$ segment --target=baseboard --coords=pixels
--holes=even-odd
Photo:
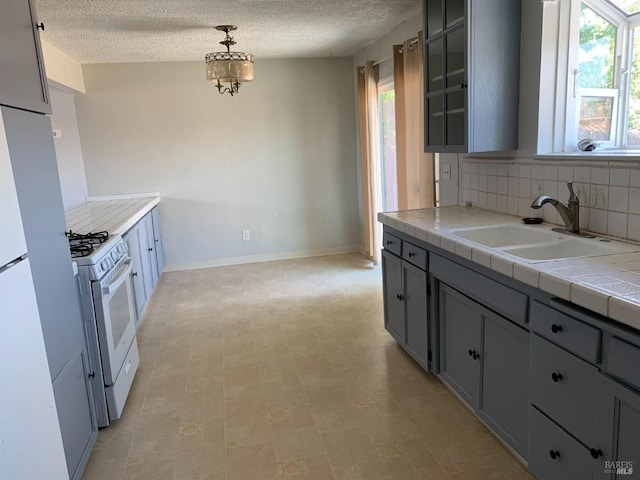
[[[276,261],[323,256],[335,255],[351,253],[356,253],[361,251],[361,245],[350,245],[348,246],[296,251],[292,252],[283,252],[244,256],[222,258],[198,262],[178,264],[165,265],[164,272],[172,272],[226,266]]]

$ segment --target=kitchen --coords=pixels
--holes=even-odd
[[[354,67],[368,60],[387,57],[390,46],[413,36],[423,23],[418,13],[375,44],[352,57],[256,61],[263,80],[246,85],[237,96],[218,95],[204,79],[202,62],[74,64],[62,51],[55,52],[67,67],[49,66],[45,45],[45,63],[50,80],[73,90],[81,95],[52,94],[53,129],[62,132],[55,142],[65,207],[71,207],[85,198],[159,191],[163,246],[167,263],[158,289],[173,276],[166,273],[256,262],[356,252],[361,250],[355,113],[356,105],[352,87]],[[537,126],[525,112],[538,111],[534,96],[520,97],[520,147],[519,154],[482,160],[443,156],[442,164],[450,163],[454,174],[448,184],[443,179],[441,185],[454,201],[488,197],[493,193],[471,179],[485,175],[532,183],[537,179],[532,169],[520,168],[498,176],[498,167],[507,164],[539,166],[529,152],[535,152]],[[133,475],[154,462],[169,471],[176,466],[152,457],[138,463],[117,466],[123,455],[116,455],[109,428],[102,431],[95,451],[104,456],[105,464]],[[523,24],[523,50],[536,51],[535,31],[542,23],[542,6],[523,5],[523,15],[533,20]],[[351,464],[337,455],[340,438],[330,445],[331,435],[326,435],[311,457],[320,462],[328,450],[338,468],[326,477],[348,475]],[[474,428],[490,451],[489,457],[502,459],[514,468],[479,426]],[[534,62],[525,63],[520,88],[535,88]],[[565,178],[550,165],[540,180],[557,184]],[[421,393],[423,399],[443,394],[439,383],[428,384]],[[525,190],[505,193],[509,206],[525,197]],[[72,155],[58,153],[63,141],[75,139]],[[398,350],[388,350],[390,361],[408,365]],[[436,476],[441,466],[426,463],[420,467]],[[227,280],[263,292],[229,273]],[[182,282],[206,296],[197,282],[183,278]],[[83,82],[61,80],[80,70]],[[221,281],[214,275],[199,274],[198,280]],[[593,186],[614,186],[607,180],[594,179]],[[467,471],[448,471],[449,477],[463,478]],[[252,445],[231,445],[229,455]],[[377,462],[379,458],[366,454],[362,463]],[[57,114],[71,104],[69,119]],[[240,231],[249,229],[250,241],[241,240]],[[469,421],[467,412],[456,410],[456,414]],[[215,40],[208,39],[203,51],[208,51]],[[119,433],[131,442],[132,431]],[[236,38],[242,47],[242,24]],[[292,464],[312,471],[311,464]],[[387,465],[403,455],[390,455]],[[316,399],[317,409],[322,412],[322,399]],[[152,380],[141,373],[138,381]],[[634,216],[628,205],[629,223]],[[251,273],[248,278],[266,279]]]

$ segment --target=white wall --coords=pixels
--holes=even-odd
[[[159,191],[162,199],[161,207],[166,258],[169,268],[197,267],[220,263],[221,259],[265,259],[285,256],[292,252],[315,253],[358,250],[360,242],[356,173],[353,71],[351,58],[256,61],[254,82],[242,86],[238,96],[220,95],[205,79],[205,62],[90,65],[83,66],[87,95],[76,98],[89,195],[103,195]],[[241,241],[241,229],[250,229],[251,241]]]
[[[85,89],[82,71],[82,65],[63,51],[43,40],[41,40],[42,49],[46,72],[49,82],[77,92],[84,93]]]
[[[52,111],[51,119],[53,129],[61,132],[61,138],[54,138],[54,142],[63,200],[65,209],[86,202],[87,188],[76,113],[74,95],[54,88],[50,88]]]

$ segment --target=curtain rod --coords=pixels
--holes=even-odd
[[[409,42],[408,46],[410,47],[408,48],[413,48],[418,42],[418,37],[413,37],[413,38],[408,40]],[[400,51],[402,54],[403,49],[401,47]]]
[[[382,58],[382,59],[375,62],[371,65],[375,66],[382,63],[387,61],[393,58],[393,55],[389,55],[389,56]]]
[[[393,58],[393,54],[383,58],[373,63],[372,66],[375,66],[385,62]],[[418,37],[414,37],[410,39],[409,40],[409,48],[413,48],[417,43],[418,41]],[[402,52],[402,48],[400,51]]]

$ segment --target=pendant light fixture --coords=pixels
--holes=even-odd
[[[214,52],[206,54],[206,70],[207,80],[215,83],[216,87],[221,94],[228,93],[232,96],[238,93],[241,83],[253,81],[254,75],[254,55],[240,52],[232,52],[229,47],[236,44],[229,32],[236,30],[238,26],[232,25],[220,25],[215,27],[217,30],[225,32],[225,39],[219,43],[226,46],[227,52]]]

